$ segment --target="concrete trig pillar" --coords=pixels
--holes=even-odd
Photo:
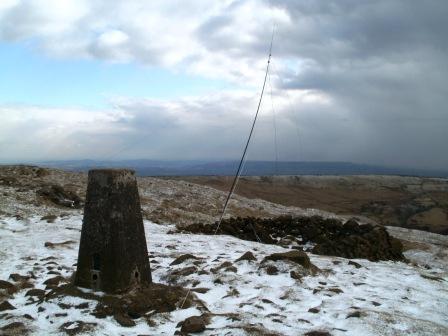
[[[87,192],[84,213],[76,274],[75,279],[75,285],[111,293],[127,290],[138,284],[148,284],[152,282],[150,266],[148,258],[147,248],[136,179],[132,170],[118,169],[95,169],[89,171]]]

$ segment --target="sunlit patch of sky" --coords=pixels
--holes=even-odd
[[[174,71],[164,68],[131,63],[106,62],[93,59],[59,59],[37,52],[30,44],[20,43],[0,43],[0,104],[18,104],[56,106],[82,106],[96,108],[102,108],[107,106],[110,99],[117,96],[153,98],[158,99],[168,99],[180,96],[200,95],[212,91],[224,90],[231,85],[224,80],[209,79],[196,75],[187,74],[181,71]],[[235,87],[234,82],[231,87]]]

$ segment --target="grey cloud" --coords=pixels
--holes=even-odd
[[[333,110],[345,110],[346,122],[352,126],[352,131],[345,132],[340,128],[339,139],[346,139],[344,148],[333,148],[342,157],[346,148],[356,149],[348,157],[356,161],[394,165],[446,168],[448,164],[446,145],[448,141],[448,115],[447,111],[448,83],[447,20],[448,4],[440,1],[421,2],[417,1],[328,1],[324,2],[304,1],[275,1],[276,5],[286,9],[293,20],[292,26],[282,30],[278,48],[279,57],[292,55],[307,60],[295,73],[285,72],[281,74],[283,89],[317,90],[330,96],[333,100]],[[328,131],[323,117],[318,127],[324,132]],[[364,132],[358,133],[355,127],[362,127]],[[332,127],[342,127],[336,122]]]

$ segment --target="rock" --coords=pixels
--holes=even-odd
[[[301,283],[302,277],[299,273],[295,271],[291,271],[290,274],[290,276],[292,279],[299,280]]]
[[[3,311],[8,310],[12,310],[17,309],[7,301],[3,301],[0,305],[0,312]]]
[[[172,271],[170,274],[171,277],[176,277],[187,276],[197,272],[197,268],[194,266],[189,266],[191,267],[187,267],[180,269]]]
[[[121,326],[126,327],[134,327],[136,324],[131,318],[126,316],[122,314],[116,314],[115,316],[114,314],[114,318]]]
[[[206,322],[203,316],[191,316],[183,321],[182,323],[181,321],[181,332],[190,333],[198,333],[203,332],[206,328]]]
[[[421,273],[420,276],[426,279],[434,281],[438,281],[440,282],[444,281],[444,279],[440,277],[430,275]]]
[[[361,316],[361,312],[359,311],[355,311],[353,312],[348,314],[346,318],[348,319],[349,318],[360,318]]]
[[[337,294],[339,294],[343,293],[343,289],[342,291],[341,289],[336,287],[331,287],[333,288],[329,288],[326,290],[333,292]]]
[[[85,309],[89,308],[89,303],[87,302],[83,302],[85,303],[81,303],[75,306],[76,309]]]
[[[204,288],[200,287],[202,288],[192,288],[191,291],[198,293],[203,294],[207,293],[210,289],[211,288]]]
[[[277,275],[278,273],[278,269],[277,267],[273,265],[268,265],[266,269],[266,273],[269,275]]]
[[[317,331],[310,331],[304,334],[304,336],[333,336],[327,331],[315,330]]]
[[[314,308],[310,308],[308,311],[308,312],[313,313],[315,314],[320,312],[320,309],[316,307],[312,307]]]
[[[348,262],[348,265],[351,265],[357,268],[358,269],[362,267],[360,264],[351,260]]]
[[[231,289],[233,290],[228,291],[226,295],[222,298],[233,297],[237,297],[241,294],[240,293],[236,288]]]
[[[22,335],[26,334],[26,328],[23,322],[14,322],[0,328],[4,333],[1,334],[4,335]]]
[[[275,253],[268,256],[263,259],[262,263],[270,260],[275,261],[285,261],[285,260],[294,262],[299,264],[305,268],[309,269],[313,266],[312,265],[309,258],[305,252],[296,250],[286,252],[282,253]]]
[[[237,272],[237,268],[229,261],[225,261],[220,265],[214,268],[211,268],[210,271],[214,274],[218,273],[221,269],[224,269],[226,271],[235,272],[235,273]]]
[[[251,251],[247,251],[241,256],[237,259],[234,261],[236,262],[244,260],[251,262],[249,261],[255,261],[257,260],[253,253]]]
[[[351,218],[353,219],[349,219],[343,226],[344,230],[349,231],[347,232],[352,232],[356,230],[359,226],[358,222],[355,219]]]
[[[253,217],[224,219],[221,223],[219,233],[231,235],[244,240],[257,241],[257,237],[264,244],[276,244],[277,240],[287,242],[293,242],[302,239],[301,243],[312,242],[316,244],[311,251],[316,254],[335,256],[352,259],[352,258],[367,259],[371,261],[388,260],[405,261],[402,243],[389,235],[385,227],[367,224],[361,225],[353,218],[343,224],[340,220],[332,218],[323,218],[318,216],[302,217],[281,216],[276,218],[257,218]],[[178,227],[178,230],[195,233],[213,234],[215,226],[197,223],[186,226]],[[255,229],[257,236],[253,233]]]
[[[13,284],[9,282],[4,280],[0,280],[0,289],[9,290],[13,290],[15,288],[14,284]]]
[[[42,283],[48,286],[57,286],[60,282],[65,280],[65,278],[61,276],[55,276],[55,277],[48,279]]]
[[[32,289],[28,291],[27,291],[25,295],[25,296],[38,297],[40,299],[42,299],[45,295],[45,291],[41,289]]]
[[[82,333],[86,333],[92,330],[97,324],[95,323],[88,323],[81,321],[75,321],[73,322],[67,322],[63,324],[59,327],[59,331],[60,330],[71,336],[76,335]]]
[[[13,280],[15,282],[17,282],[26,281],[30,279],[30,276],[27,276],[21,275],[17,273],[14,273],[10,274],[9,278]]]
[[[171,266],[180,264],[189,259],[193,259],[197,260],[198,258],[191,254],[184,254],[175,259],[170,265]]]
[[[48,223],[54,223],[57,218],[57,216],[55,215],[50,215],[52,214],[44,216],[39,220],[44,221],[46,221]]]
[[[75,193],[67,190],[63,187],[59,185],[53,184],[55,185],[47,185],[36,191],[37,194],[45,199],[46,199],[57,205],[65,207],[76,208],[82,208],[82,201],[80,197]]]
[[[54,248],[67,245],[76,243],[75,241],[69,240],[67,241],[66,241],[59,243],[45,242],[44,245],[45,247],[50,248]]]

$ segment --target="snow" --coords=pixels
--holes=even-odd
[[[240,240],[229,236],[214,236],[187,234],[169,234],[175,227],[169,224],[155,224],[145,220],[145,227],[149,251],[152,252],[151,264],[154,282],[166,282],[170,271],[196,265],[199,270],[206,270],[207,274],[194,273],[188,276],[179,278],[179,284],[193,289],[191,293],[201,299],[212,314],[211,321],[203,335],[251,335],[249,327],[284,335],[299,335],[312,330],[327,330],[333,335],[448,335],[448,290],[447,265],[439,262],[436,268],[430,270],[418,265],[394,262],[370,262],[366,260],[355,260],[363,267],[357,268],[348,264],[348,259],[320,256],[309,254],[311,261],[322,270],[314,276],[304,276],[301,281],[290,278],[289,271],[298,267],[291,264],[276,262],[280,273],[269,276],[260,265],[261,260],[269,254],[286,251],[283,247]],[[35,288],[45,289],[43,282],[55,275],[47,274],[47,267],[53,267],[65,277],[69,278],[75,269],[82,218],[80,214],[47,223],[36,216],[23,220],[10,217],[0,219],[0,279],[11,281],[8,277],[12,273],[26,274],[32,271],[36,278],[33,282]],[[143,318],[135,320],[137,326],[130,328],[122,327],[111,317],[100,320],[89,313],[95,308],[95,301],[72,297],[67,297],[31,304],[24,289],[7,300],[18,309],[6,311],[10,319],[0,318],[0,328],[16,320],[25,323],[33,335],[59,334],[61,324],[72,322],[66,328],[76,329],[76,321],[97,324],[90,334],[99,335],[173,335],[179,322],[190,316],[202,314],[197,308],[179,309],[171,313],[153,314],[151,327]],[[229,260],[237,269],[236,273],[220,270],[215,273],[209,271],[214,268]],[[179,255],[191,253],[200,260],[189,259],[175,267],[169,265]],[[258,262],[234,261],[247,251],[252,251],[257,258]],[[44,247],[45,242],[61,242],[73,239],[76,243],[50,248]],[[85,302],[89,304],[88,308],[61,308],[60,303],[78,305]],[[210,288],[205,294],[195,293],[193,288]],[[424,278],[421,274],[441,277],[441,281]],[[360,317],[347,318],[347,314],[360,311]],[[30,314],[35,320],[23,319],[24,314]],[[308,312],[309,308],[319,308],[319,313]],[[45,307],[45,312],[38,313],[38,307]],[[418,254],[418,251],[411,251],[409,255]],[[43,260],[52,256],[55,260]],[[65,312],[67,316],[55,316]]]

